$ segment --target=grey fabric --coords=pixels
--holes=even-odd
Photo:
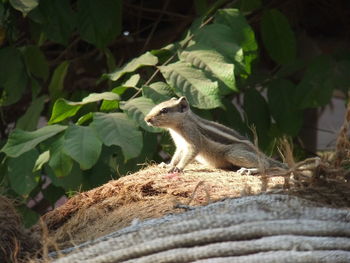
[[[61,252],[65,253],[72,252],[54,261],[58,263],[73,262],[109,263],[114,262],[350,262],[350,211],[345,209],[326,208],[302,199],[285,195],[259,195],[226,200],[188,211],[182,214],[169,215],[159,219],[154,219],[141,222],[136,221],[130,226],[110,234],[104,237]]]

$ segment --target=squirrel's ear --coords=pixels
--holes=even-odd
[[[187,111],[189,108],[189,104],[186,98],[184,97],[180,97],[178,100],[178,102],[180,107],[180,111],[183,112]]]

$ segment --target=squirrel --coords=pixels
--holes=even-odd
[[[188,101],[185,97],[180,97],[179,99],[175,98],[165,101],[155,106],[144,118],[145,122],[150,126],[165,128],[169,131],[176,146],[176,150],[169,165],[160,164],[169,168],[168,172],[181,172],[189,163],[195,159],[201,163],[211,166],[215,168],[231,169],[235,167],[243,167],[238,171],[244,173],[258,172],[260,168],[266,169],[279,167],[277,168],[288,169],[287,165],[268,157],[258,150],[256,146],[243,136],[232,129],[218,123],[204,119],[198,116],[191,111]]]

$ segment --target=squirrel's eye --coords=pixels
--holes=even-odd
[[[161,114],[167,113],[168,112],[168,108],[162,108],[160,111]]]

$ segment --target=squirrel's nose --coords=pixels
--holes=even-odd
[[[150,116],[145,116],[145,119],[144,117],[145,122],[150,123],[152,122],[152,117]]]

